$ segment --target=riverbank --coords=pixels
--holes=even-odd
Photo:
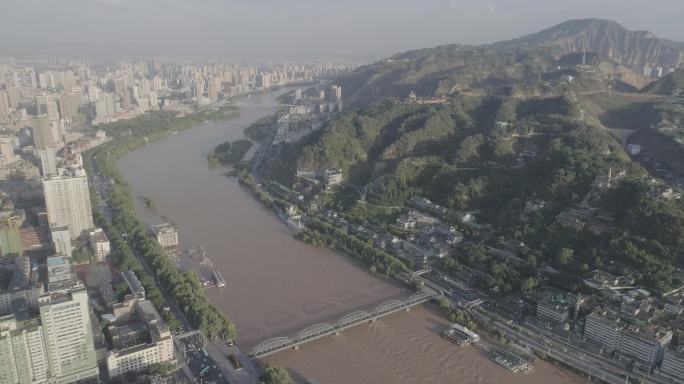
[[[443,384],[459,383],[468,384],[494,384],[498,383],[527,384],[565,383],[570,384],[587,384],[587,380],[572,372],[563,370],[553,364],[539,360],[535,365],[535,371],[528,375],[512,373],[495,363],[484,353],[473,347],[459,347],[441,337],[440,332],[450,325],[439,312],[427,306],[417,306],[406,312],[395,314],[371,324],[349,329],[339,335],[323,338],[301,347],[296,351],[285,351],[265,358],[268,364],[287,367],[296,383],[305,383],[311,379],[328,384],[365,383],[385,383],[408,384],[426,383]]]
[[[238,111],[233,107],[224,107],[217,110],[200,112],[178,118],[175,114],[161,112],[142,116],[131,120],[101,126],[112,140],[86,153],[83,158],[90,175],[97,174],[98,180],[106,182],[99,191],[108,207],[109,218],[98,216],[99,223],[104,227],[112,242],[113,247],[112,258],[121,270],[134,268],[144,285],[151,290],[158,285],[175,300],[189,322],[209,339],[231,339],[235,337],[235,327],[226,316],[212,305],[204,294],[204,290],[195,274],[185,271],[178,271],[159,245],[136,216],[131,191],[116,165],[118,160],[125,154],[138,147],[192,127],[199,122],[209,120],[222,121],[238,117]],[[167,320],[171,322],[163,299],[159,293],[152,300],[161,312],[167,313]],[[146,271],[135,257],[134,252],[141,256],[151,268]],[[120,232],[126,235],[126,242],[119,238]]]
[[[213,263],[212,269],[219,271],[226,281],[226,288],[208,288],[205,294],[220,311],[230,314],[236,325],[240,345],[249,348],[268,338],[298,331],[312,324],[337,319],[352,311],[370,309],[388,300],[405,297],[411,293],[389,280],[382,279],[328,249],[307,245],[293,238],[289,229],[278,217],[259,203],[233,178],[226,178],[224,168],[208,169],[206,155],[221,142],[244,139],[244,129],[261,118],[271,115],[280,108],[276,98],[283,89],[274,93],[254,96],[239,103],[241,115],[225,123],[208,122],[199,124],[192,129],[133,150],[120,160],[118,166],[136,196],[146,196],[154,201],[156,210],[149,210],[142,199],[135,199],[136,214],[147,225],[159,223],[162,219],[157,212],[163,212],[178,228],[181,248],[202,246]],[[181,258],[181,268],[201,271],[207,270],[193,259]]]

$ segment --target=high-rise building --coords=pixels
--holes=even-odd
[[[118,95],[123,96],[123,94],[126,90],[126,86],[125,79],[123,78],[118,78],[114,80],[115,92]]]
[[[342,87],[337,85],[331,85],[330,88],[330,101],[336,102],[342,99]]]
[[[95,256],[95,259],[100,262],[103,262],[110,253],[111,249],[110,247],[110,243],[107,237],[102,228],[98,228],[89,233],[89,242]]]
[[[201,98],[203,94],[204,88],[204,82],[201,80],[199,80],[195,82],[194,87],[194,93],[193,95],[198,102]]]
[[[8,92],[4,91],[0,91],[0,119],[8,119],[10,116],[10,103],[9,96]]]
[[[24,215],[19,211],[0,211],[0,257],[21,255],[22,251],[22,247],[20,229],[24,221]]]
[[[47,104],[50,100],[49,96],[43,93],[36,96],[36,104],[37,112],[39,115],[43,115],[47,114]]]
[[[0,164],[5,164],[10,163],[15,160],[13,140],[11,136],[3,135],[0,138]]]
[[[98,87],[94,86],[89,86],[88,89],[88,97],[90,102],[96,102],[100,98],[99,96],[100,92]]]
[[[65,119],[73,119],[77,112],[78,112],[79,98],[76,94],[70,94],[66,95],[62,95],[58,100],[59,112],[61,117]]]
[[[209,80],[208,84],[208,88],[207,90],[208,96],[211,102],[216,102],[218,98],[218,83],[217,79],[213,78]]]
[[[45,148],[37,151],[41,164],[41,168],[42,176],[45,177],[57,174],[57,164],[56,155],[57,147],[53,146],[48,146]]]
[[[59,255],[63,255],[68,257],[72,257],[72,245],[71,238],[68,226],[62,226],[60,227],[54,227],[50,228],[51,236],[54,247],[55,253]]]
[[[58,106],[56,101],[48,101],[46,105],[46,114],[49,119],[54,120],[58,120],[60,117]]]
[[[160,76],[154,76],[153,80],[152,81],[152,90],[158,91],[162,89],[162,80]]]
[[[106,111],[106,115],[104,116],[111,116],[115,114],[116,112],[116,100],[113,93],[105,93],[104,96],[104,100]]]
[[[82,284],[78,283],[68,289],[48,292],[45,296],[39,298],[39,309],[48,360],[50,376],[60,383],[68,383],[98,376],[98,372],[87,293]]]
[[[27,305],[39,312],[39,317],[18,321],[15,314],[0,317],[0,383],[36,384],[45,383],[66,384],[88,379],[97,379],[98,372],[91,320],[87,294],[83,285],[73,280],[68,264],[60,257],[49,257],[48,262],[48,284],[57,288],[46,293],[42,291],[42,284],[35,286],[39,290],[27,289],[22,292],[32,292],[28,297],[39,295],[34,305],[27,301]]]
[[[132,106],[130,92],[129,90],[125,90],[122,94],[122,107],[124,111],[126,111],[130,110]]]
[[[85,231],[94,228],[93,222],[87,176],[84,172],[80,175],[63,175],[49,176],[43,180],[43,187],[49,222],[51,226],[68,226],[72,239],[79,237]]]
[[[0,383],[45,383],[48,379],[48,368],[47,354],[44,337],[44,331],[38,320],[17,322],[14,315],[0,317],[0,362]]]
[[[54,146],[61,147],[63,143],[61,128],[57,121],[51,121],[48,117],[33,118],[33,135],[34,145],[37,150],[45,149],[50,146]]]

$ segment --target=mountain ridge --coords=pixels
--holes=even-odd
[[[684,43],[660,39],[649,31],[631,31],[614,21],[599,19],[577,19],[564,22],[538,32],[514,39],[483,45],[471,45],[451,44],[402,52],[383,60],[360,68],[354,72],[338,79],[343,88],[351,106],[361,106],[386,97],[405,98],[411,90],[421,96],[448,95],[458,91],[496,87],[509,87],[503,92],[510,92],[537,81],[542,73],[548,73],[554,67],[564,67],[563,75],[576,76],[572,71],[582,64],[582,57],[586,56],[588,65],[609,81],[616,81],[640,88],[684,64]],[[568,57],[572,57],[572,63],[568,63]],[[540,90],[526,90],[533,93]]]
[[[605,57],[636,71],[642,70],[646,67],[659,67],[677,68],[684,63],[684,53],[676,42],[667,42],[659,38],[650,31],[633,31],[612,20],[596,19],[576,19],[569,20],[538,32],[505,42],[497,43],[520,44],[534,45],[558,49],[561,53],[566,54],[576,52],[593,52]]]

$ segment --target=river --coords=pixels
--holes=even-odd
[[[385,301],[407,296],[408,292],[392,281],[371,274],[356,264],[328,250],[309,246],[293,239],[289,230],[279,218],[264,208],[232,178],[224,177],[225,169],[208,169],[206,155],[220,142],[244,138],[243,129],[253,122],[278,110],[276,98],[283,90],[242,99],[239,118],[223,122],[207,122],[136,149],[120,159],[119,167],[132,188],[139,217],[148,225],[164,222],[164,216],[178,227],[181,247],[203,246],[214,265],[222,274],[226,282],[226,288],[208,288],[207,296],[236,323],[239,343],[248,348],[270,337],[288,335],[315,323],[333,321],[352,311],[372,308]],[[380,320],[371,326],[361,326],[347,331],[342,335],[323,339],[301,347],[299,351],[287,351],[269,357],[268,361],[288,367],[296,378],[315,378],[323,383],[426,383],[449,382],[469,383],[518,382],[580,382],[581,378],[544,363],[532,377],[515,376],[498,367],[472,348],[457,349],[438,335],[447,322],[427,308],[419,307]],[[183,267],[201,270],[193,259],[182,260]],[[154,209],[146,208],[142,196],[153,199]]]
[[[356,265],[326,249],[312,247],[293,239],[289,230],[279,218],[261,206],[235,179],[224,176],[225,169],[208,169],[206,154],[223,141],[244,138],[243,129],[256,120],[275,112],[277,108],[276,96],[281,92],[257,95],[242,100],[243,107],[238,118],[223,122],[207,122],[132,151],[120,160],[119,167],[133,190],[139,216],[148,225],[162,222],[162,214],[178,226],[181,247],[204,246],[207,255],[226,280],[226,288],[208,288],[207,293],[211,301],[228,314],[237,327],[239,341],[247,347],[272,336],[292,333],[317,322],[333,320],[355,310],[373,307],[387,300],[407,296],[406,292],[390,281],[377,278]],[[154,203],[154,211],[145,206],[141,196],[150,197]],[[197,267],[189,260],[183,260],[184,266]]]

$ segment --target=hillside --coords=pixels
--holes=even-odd
[[[353,222],[369,222],[383,228],[390,228],[400,214],[407,212],[411,196],[424,196],[451,212],[442,218],[479,241],[510,238],[526,246],[523,257],[531,258],[533,264],[522,268],[510,266],[503,275],[497,266],[480,266],[487,277],[479,283],[487,288],[507,292],[518,289],[526,278],[538,279],[540,266],[549,265],[579,277],[596,268],[607,268],[614,263],[642,271],[639,281],[658,293],[673,286],[671,274],[676,263],[676,250],[684,243],[684,204],[680,201],[660,201],[651,196],[645,180],[646,170],[628,157],[617,140],[606,131],[590,125],[583,120],[583,102],[572,96],[536,97],[514,97],[498,95],[466,95],[460,94],[439,105],[384,103],[345,113],[300,143],[284,146],[278,159],[272,159],[265,165],[263,176],[277,180],[303,194],[311,193],[311,184],[294,176],[295,169],[310,171],[341,167],[347,186],[320,195],[316,200],[318,209],[332,209]],[[586,205],[613,217],[604,232],[574,231],[558,224],[557,216]],[[615,182],[616,190],[596,186],[609,170],[625,174],[623,183]],[[465,224],[459,218],[465,212],[476,212],[476,226]],[[571,263],[558,258],[562,249],[573,249],[575,257]],[[529,204],[541,201],[547,208],[533,214],[528,213]],[[459,252],[452,256],[455,263],[474,263]],[[619,109],[618,104],[605,106],[608,113]]]
[[[663,67],[665,72],[684,63],[684,53],[676,43],[660,40],[649,32],[628,30],[615,22],[595,19],[569,21],[537,33],[511,40],[480,46],[448,45],[411,51],[395,55],[385,60],[360,68],[336,81],[343,87],[347,104],[353,106],[360,106],[388,97],[405,98],[411,90],[420,96],[450,95],[458,92],[479,93],[497,93],[510,95],[539,96],[555,92],[558,88],[539,82],[554,73],[559,77],[566,75],[577,77],[581,72],[584,77],[603,80],[603,84],[591,82],[592,86],[603,87],[611,85],[626,89],[632,87],[641,88],[650,82],[652,78],[644,76],[644,67],[650,67],[652,76],[657,75],[656,67]],[[591,70],[577,71],[582,64],[590,66]]]
[[[575,279],[594,269],[614,269],[618,273],[635,270],[641,284],[660,293],[678,284],[671,277],[675,267],[684,263],[684,201],[659,198],[656,192],[667,185],[650,177],[649,171],[671,183],[682,175],[684,131],[680,126],[684,112],[682,98],[673,95],[681,82],[681,72],[675,72],[639,91],[628,84],[627,66],[671,56],[648,33],[630,32],[612,22],[590,20],[569,22],[531,36],[489,46],[478,47],[454,45],[410,51],[360,69],[336,81],[344,88],[346,100],[354,106],[299,142],[285,145],[263,164],[263,175],[315,200],[316,210],[333,210],[350,222],[369,223],[399,236],[411,235],[396,229],[396,220],[414,206],[412,196],[424,197],[440,206],[440,218],[467,235],[474,243],[519,243],[517,256],[527,261],[523,266],[504,265],[494,261],[478,262],[470,247],[459,247],[441,261],[445,269],[464,264],[483,273],[477,284],[496,292],[509,292],[538,284],[543,266],[550,266]],[[342,169],[345,185],[325,191],[313,181],[295,175],[297,170],[311,174],[327,169]],[[622,143],[642,144],[641,156],[628,157]],[[642,40],[649,40],[633,52],[619,53],[618,44],[636,44]],[[592,44],[613,46],[618,51],[584,53]],[[413,90],[419,96],[416,100],[405,97]],[[463,221],[472,212],[476,222]],[[568,261],[568,250],[575,253]]]
[[[567,21],[537,33],[529,35],[507,42],[499,43],[506,46],[517,45],[527,45],[552,48],[562,55],[575,52],[592,52],[631,69],[636,72],[643,72],[644,67],[653,67],[676,68],[684,62],[684,52],[678,47],[660,39],[650,32],[646,31],[631,31],[613,21],[597,19],[580,19]]]
[[[643,89],[644,92],[665,95],[681,94],[684,93],[684,69],[679,69],[654,82]]]

